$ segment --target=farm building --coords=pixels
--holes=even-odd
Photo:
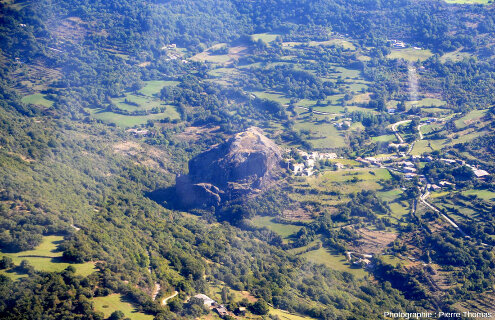
[[[483,177],[491,175],[487,172],[488,171],[477,169],[475,170],[473,170],[474,175],[478,178],[482,178]]]
[[[207,296],[203,294],[198,294],[193,297],[196,298],[203,300],[204,305],[210,307],[217,304],[216,301]]]
[[[229,313],[226,308],[222,305],[220,305],[214,308],[212,309],[217,312],[221,318],[223,318],[228,315],[229,315]]]

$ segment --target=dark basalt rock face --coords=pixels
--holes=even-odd
[[[246,131],[237,134],[226,142],[200,154],[189,161],[189,175],[177,176],[176,185],[177,195],[181,204],[186,207],[212,206],[216,207],[225,202],[258,193],[272,184],[280,172],[282,159],[279,147],[272,141],[263,135],[259,128],[251,128]]]

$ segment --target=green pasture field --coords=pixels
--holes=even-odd
[[[224,80],[232,80],[232,78],[240,74],[239,70],[235,68],[231,68],[223,67],[221,68],[217,68],[209,71],[208,74],[216,78],[218,78]]]
[[[401,203],[397,202],[393,202],[388,204],[392,212],[392,217],[397,218],[395,219],[399,220],[406,215],[408,215],[410,210],[409,205],[408,205],[404,202],[402,203],[406,206],[404,207]]]
[[[311,46],[339,46],[345,49],[352,50],[350,51],[355,51],[356,49],[355,45],[351,42],[346,40],[340,39],[330,39],[332,40],[324,41],[310,41],[308,44]]]
[[[350,129],[352,131],[356,131],[363,130],[365,129],[364,125],[360,122],[355,122],[351,124]]]
[[[460,129],[465,127],[471,122],[476,121],[480,119],[486,114],[487,110],[485,109],[481,109],[479,110],[474,110],[469,112],[469,113],[457,120],[455,122],[456,127]]]
[[[283,311],[278,309],[270,308],[269,314],[272,315],[276,316],[281,320],[314,320],[314,318],[306,317],[301,316],[289,313],[283,312]]]
[[[138,312],[131,302],[127,301],[121,294],[113,294],[103,297],[96,297],[92,299],[94,306],[95,310],[104,313],[104,317],[107,318],[115,311],[119,310],[123,312],[125,316],[133,320],[153,320],[154,316]]]
[[[351,92],[356,93],[361,92],[368,89],[368,84],[361,82],[356,81],[352,82],[346,82],[345,88],[349,89]]]
[[[139,90],[139,92],[147,96],[152,96],[159,93],[163,87],[168,86],[175,86],[179,84],[179,82],[177,81],[170,81],[154,80],[152,81],[145,81],[145,86]]]
[[[414,102],[414,104],[418,105],[420,107],[426,107],[430,106],[439,107],[445,106],[447,104],[446,101],[440,99],[434,98],[424,98],[415,102]],[[409,102],[409,105],[413,105],[413,102]],[[408,104],[406,101],[406,106],[408,106]]]
[[[425,135],[426,135],[444,128],[444,124],[431,124],[422,126],[421,127],[420,129],[424,136]]]
[[[422,112],[427,113],[436,114],[434,115],[441,114],[447,114],[451,111],[450,110],[446,108],[434,107],[425,107],[421,108]]]
[[[363,165],[359,162],[351,159],[331,159],[330,162],[335,163],[339,163],[348,166],[356,167],[360,167]]]
[[[408,61],[415,62],[418,60],[422,61],[426,60],[432,56],[433,56],[433,53],[429,50],[422,50],[424,49],[419,50],[412,48],[407,48],[403,49],[392,49],[391,53],[387,56],[387,58],[392,59],[403,59]]]
[[[464,143],[472,140],[478,137],[486,134],[488,132],[483,130],[484,131],[480,131],[462,132],[457,134],[453,137],[452,141],[447,143],[448,147],[458,143]]]
[[[296,234],[302,227],[300,226],[288,224],[278,223],[276,222],[274,217],[266,216],[256,216],[249,220],[253,225],[257,227],[261,228],[265,227],[281,236],[282,238],[287,239],[292,235]]]
[[[372,137],[371,140],[375,142],[396,142],[397,140],[396,136],[393,134],[389,134],[387,135],[383,135],[375,137]]]
[[[19,266],[22,260],[26,260],[33,266],[35,270],[50,272],[61,272],[69,266],[73,266],[76,270],[76,275],[86,276],[96,271],[94,263],[90,262],[79,264],[75,264],[67,263],[62,261],[62,252],[58,251],[58,245],[64,240],[63,236],[44,236],[41,244],[33,250],[19,252],[17,253],[8,253],[0,252],[0,256],[6,256],[11,258],[16,266]],[[15,268],[11,270],[2,270],[1,273],[10,277],[14,280],[27,276],[26,274],[21,273]]]
[[[163,106],[159,100],[145,96],[141,96],[127,93],[125,97],[113,98],[112,102],[120,109],[132,112],[136,110],[150,110],[154,108]],[[129,104],[124,101],[126,100],[132,103],[136,103],[137,106]]]
[[[359,61],[368,62],[366,61],[370,61],[373,59],[369,56],[361,54],[357,54],[357,58]]]
[[[261,99],[265,99],[275,101],[280,103],[283,105],[287,104],[291,101],[290,100],[289,98],[285,97],[285,95],[281,93],[272,91],[256,91],[252,92],[255,96]]]
[[[387,180],[391,178],[390,174],[387,169],[375,168],[358,168],[356,169],[345,169],[337,171],[326,171],[317,176],[308,177],[305,182],[298,185],[304,189],[314,189],[321,192],[332,191],[337,191],[344,195],[361,191],[362,190],[373,190],[378,191],[383,187],[376,181],[383,180]],[[332,205],[340,203],[344,201],[341,197],[329,195],[313,195],[311,194],[305,195],[294,193],[296,194],[292,194],[293,198],[297,198],[315,201]],[[358,182],[353,182],[354,177],[358,179]],[[294,186],[298,186],[297,182]]]
[[[479,198],[483,199],[483,200],[495,202],[495,192],[494,192],[487,190],[476,190],[472,189],[474,190],[467,190],[462,192],[462,194],[467,196],[471,195],[475,195]]]
[[[346,108],[348,112],[358,111],[363,112],[374,114],[376,114],[375,115],[380,113],[379,111],[367,108],[352,105],[344,107]]]
[[[147,123],[148,120],[157,120],[164,119],[168,117],[173,120],[174,119],[179,119],[180,117],[174,106],[167,105],[164,113],[153,114],[138,116],[124,115],[105,111],[99,108],[95,109],[87,109],[95,119],[101,120],[108,123],[113,123],[118,126],[126,128]]]
[[[454,62],[461,61],[466,58],[469,58],[473,55],[467,52],[462,52],[460,48],[456,50],[451,52],[445,53],[440,59],[440,61],[444,63],[449,60]],[[452,3],[457,0],[445,0],[448,2]],[[481,2],[485,1],[489,1],[487,0],[477,0]],[[470,1],[468,0],[463,0],[465,1]],[[461,1],[463,1],[462,0],[458,0]]]
[[[327,106],[314,106],[314,111],[325,112],[329,113],[329,115],[320,115],[316,114],[316,116],[321,116],[325,117],[328,116],[331,118],[332,118],[332,114],[335,114],[344,113],[344,107],[337,105],[329,105]]]
[[[337,78],[340,76],[345,79],[355,79],[364,80],[362,77],[361,71],[360,70],[350,69],[343,67],[338,66],[334,68],[336,72],[335,77]]]
[[[494,2],[492,1],[494,0],[443,0],[446,2],[450,4],[482,4],[486,5]]]
[[[52,106],[54,103],[53,101],[46,99],[45,95],[39,93],[29,95],[25,96],[20,100],[24,103],[29,104],[40,105],[48,108]]]
[[[437,192],[433,192],[430,194],[430,198],[436,199],[434,198],[440,198],[445,196],[449,194],[451,192],[445,191],[435,191]]]
[[[343,255],[338,254],[335,252],[330,252],[327,248],[321,247],[321,248],[307,252],[300,255],[304,257],[309,261],[318,264],[323,264],[329,268],[333,270],[344,272],[348,272],[352,274],[357,278],[364,278],[367,273],[361,268],[353,268]]]
[[[302,99],[293,105],[303,107],[309,107],[314,106],[316,108],[321,108],[317,110],[322,111],[324,110],[319,110],[323,107],[317,107],[315,106],[317,102],[316,100],[304,99]]]
[[[403,263],[405,262],[401,259],[395,256],[391,255],[382,255],[381,257],[382,261],[386,263],[391,265],[396,266],[401,263]]]
[[[327,123],[320,123],[310,122],[300,122],[295,124],[294,128],[298,130],[310,130],[312,139],[309,140],[312,145],[317,149],[328,149],[344,147],[345,145],[345,140],[343,134],[336,129],[333,124]]]
[[[359,94],[355,94],[350,101],[350,103],[355,104],[356,102],[356,104],[369,102],[371,100],[370,95],[370,93],[361,93]]]
[[[440,140],[422,140],[416,141],[416,142],[411,152],[412,155],[420,155],[424,153],[428,153],[437,150],[441,150],[445,145],[446,139],[442,139]]]
[[[392,202],[396,200],[404,192],[400,189],[392,189],[394,190],[384,191],[379,191],[377,192],[377,196],[383,200],[383,201]]]
[[[252,34],[251,37],[254,41],[258,41],[260,39],[265,42],[267,43],[275,41],[276,39],[279,35],[270,33],[261,33],[257,34]]]

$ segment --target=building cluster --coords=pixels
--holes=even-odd
[[[390,42],[392,47],[395,48],[406,48],[406,44],[402,41],[393,39],[392,40],[388,40],[388,42]]]
[[[146,136],[150,134],[150,131],[146,129],[140,129],[132,128],[125,131],[127,132],[134,135],[134,136],[138,137],[142,136]]]
[[[483,179],[491,175],[490,174],[489,172],[485,170],[479,169],[478,166],[472,165],[467,163],[463,160],[445,159],[441,159],[439,160],[449,164],[456,164],[463,165],[469,168],[473,171],[474,176],[477,178]]]
[[[371,260],[374,256],[370,254],[362,254],[348,251],[347,253],[346,251],[346,256],[349,262],[355,265],[367,266],[371,264]]]
[[[167,58],[165,59],[166,61],[177,60],[183,57],[181,52],[177,50],[177,48],[176,44],[168,44],[170,45],[166,45],[161,48],[162,50],[166,50],[166,54]],[[182,58],[182,63],[188,63],[188,61],[183,59]]]
[[[218,303],[214,300],[204,294],[198,294],[193,297],[202,300],[204,305],[211,310],[212,310],[218,314],[221,318],[225,318],[227,316],[233,316],[235,315],[240,316],[244,316],[246,313],[246,308],[244,307],[238,307],[234,312],[230,312],[225,306]]]
[[[352,124],[350,119],[348,118],[346,118],[342,120],[344,121],[339,122],[335,122],[334,125],[336,128],[341,129],[348,129],[351,125]]]
[[[314,173],[314,168],[317,161],[334,159],[338,158],[336,153],[325,153],[313,152],[309,153],[301,150],[295,150],[304,161],[301,163],[296,163],[291,159],[287,161],[288,168],[292,171],[294,175],[299,175],[312,176]]]

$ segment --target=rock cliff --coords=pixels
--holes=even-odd
[[[280,172],[282,159],[279,147],[272,141],[263,135],[260,129],[253,127],[244,132],[237,134],[226,142],[216,146],[198,155],[189,161],[189,175],[177,176],[176,187],[177,194],[182,205],[187,207],[208,206],[218,206],[224,202],[257,193],[269,186]]]

